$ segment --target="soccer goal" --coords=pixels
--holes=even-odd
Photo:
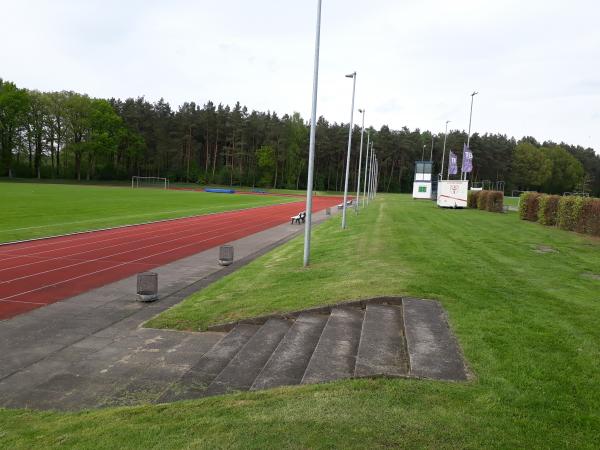
[[[152,177],[132,176],[132,183],[131,188],[156,188],[169,189],[169,181],[167,178],[157,177]]]

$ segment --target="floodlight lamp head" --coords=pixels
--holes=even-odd
[[[358,109],[359,113],[362,113],[360,114],[364,113],[364,110],[363,109]]]
[[[354,72],[345,76],[348,78],[354,78],[356,76],[356,72]]]
[[[475,90],[471,95],[472,97],[478,94],[477,90],[476,92]]]

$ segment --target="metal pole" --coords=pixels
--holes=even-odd
[[[365,172],[363,188],[363,209],[365,206],[367,190],[368,169],[369,169],[368,165],[369,159],[370,137],[370,133],[368,130],[368,137],[366,153],[365,166]]]
[[[442,167],[439,179],[443,179],[444,166],[445,160],[446,141],[447,139],[447,131],[449,120],[448,121],[447,119],[446,124],[444,139],[443,150],[442,163]]]
[[[430,161],[433,161],[433,154],[434,142],[434,138],[432,133],[432,142],[431,146]]]
[[[348,192],[349,174],[349,170],[351,151],[351,147],[353,127],[354,102],[355,100],[356,76],[356,71],[351,74],[345,76],[353,79],[353,89],[352,98],[351,113],[349,127],[348,147],[347,152],[347,156],[345,178],[344,197],[343,201],[342,222],[342,229],[346,229],[346,220],[347,202]]]
[[[312,200],[313,186],[316,125],[318,83],[319,63],[320,37],[321,13],[321,8],[322,0],[318,0],[317,5],[317,19],[316,28],[315,49],[313,79],[313,94],[312,99],[311,122],[309,152],[307,186],[305,231],[303,263],[304,267],[309,266],[310,256],[311,226],[312,218]]]
[[[380,170],[379,166],[379,162],[377,160],[377,173],[376,180],[375,191],[375,196],[377,196],[379,183]]]
[[[357,189],[356,202],[355,208],[357,214],[358,212],[358,203],[360,200],[360,192],[362,161],[363,137],[364,139],[364,127],[365,109],[358,109],[362,114],[362,123],[361,136],[359,156],[359,161],[357,181]]]
[[[375,167],[376,157],[373,149],[372,148],[371,172],[370,179],[371,184],[370,189],[370,196],[369,194],[370,199],[373,199],[374,182],[375,174]]]
[[[371,142],[371,150],[369,160],[369,171],[368,188],[367,201],[367,205],[368,205],[371,198],[372,183],[373,165],[373,152],[374,154],[373,142]]]
[[[424,143],[422,151],[422,156],[421,161],[425,160],[424,159],[424,152],[426,147],[426,143],[425,145]]]
[[[471,103],[470,112],[469,123],[468,134],[467,145],[467,149],[469,149],[470,144],[471,126],[472,116],[473,106],[474,96],[478,94],[478,92],[474,91],[471,95]],[[466,173],[460,175],[464,175],[464,179],[466,179]],[[464,156],[463,154],[463,158],[464,160]]]

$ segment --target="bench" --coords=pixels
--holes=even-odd
[[[353,200],[348,200],[346,203],[346,205],[347,207],[352,205],[353,204]],[[339,210],[343,209],[343,203],[341,203],[337,205],[337,209]]]
[[[305,223],[306,219],[306,212],[302,211],[304,212],[300,212],[298,215],[294,216],[291,217],[291,224],[298,223],[298,224],[303,223]]]

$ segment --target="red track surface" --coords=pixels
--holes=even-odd
[[[0,320],[8,318],[73,296],[104,285],[194,254],[284,223],[304,208],[304,202],[291,203],[141,225],[0,246]],[[335,197],[313,197],[313,210],[318,211],[339,203],[340,199]]]

